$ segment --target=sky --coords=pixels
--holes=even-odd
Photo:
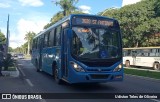
[[[7,29],[7,19],[8,13],[10,16],[10,20],[9,25],[10,23],[9,29],[10,31],[9,46],[13,48],[19,47],[25,43],[26,41],[24,38],[26,33],[30,31],[32,31],[36,33],[38,33],[43,30],[43,28],[46,24],[50,22],[50,20],[53,16],[53,15],[62,10],[60,7],[55,5],[55,1],[59,1],[57,0],[0,0],[0,29],[2,33],[6,35]],[[125,2],[124,4],[123,0],[79,0],[77,4],[75,6],[77,7],[84,12],[87,13],[95,15],[96,14],[103,11],[108,8],[116,7],[117,8],[121,8],[123,3],[123,6],[129,4],[134,2],[132,1],[138,1],[136,0],[124,0]]]

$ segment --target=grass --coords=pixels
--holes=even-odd
[[[15,66],[11,66],[10,68],[9,66],[7,71],[16,71],[16,67]]]
[[[9,65],[8,70],[4,70],[4,66],[2,69],[5,71],[16,71],[16,67],[13,65],[14,66],[10,66]]]
[[[129,69],[124,69],[124,73],[127,74],[135,75],[139,76],[150,77],[151,78],[160,79],[160,72],[155,72],[147,70],[148,71],[143,70]]]

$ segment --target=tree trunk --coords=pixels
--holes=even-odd
[[[27,55],[31,54],[30,53],[30,41],[28,41],[28,46]]]
[[[137,40],[135,47],[137,48],[139,44]]]

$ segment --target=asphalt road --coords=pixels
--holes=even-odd
[[[17,62],[18,68],[20,71],[20,76],[15,78],[9,77],[5,78],[0,78],[0,82],[4,82],[0,84],[0,92],[3,93],[117,93],[138,93],[136,94],[143,93],[160,93],[160,80],[154,80],[145,78],[141,78],[127,75],[125,75],[124,80],[123,82],[112,82],[97,84],[79,84],[73,85],[67,84],[59,85],[54,81],[53,77],[43,72],[37,73],[35,67],[31,64],[30,60],[25,59],[23,60],[18,59]],[[54,99],[50,100],[48,99],[45,99],[41,100],[30,100],[29,102],[60,102],[58,101],[65,102],[91,102],[106,102],[108,101],[115,102],[160,102],[160,100],[156,99]],[[28,102],[28,99],[22,102]],[[2,101],[6,102],[6,100],[0,100],[1,101]],[[7,102],[10,102],[8,99]],[[17,101],[22,101],[23,100],[19,100]],[[88,95],[90,94],[86,94],[84,95]]]

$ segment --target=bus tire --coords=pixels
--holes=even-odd
[[[62,80],[60,79],[59,79],[58,75],[59,73],[57,65],[55,65],[54,68],[54,78],[56,82],[56,83],[61,84],[62,84]]]
[[[153,66],[154,70],[160,70],[160,64],[158,63],[154,63]]]
[[[126,67],[130,67],[130,61],[126,61],[125,64]]]

